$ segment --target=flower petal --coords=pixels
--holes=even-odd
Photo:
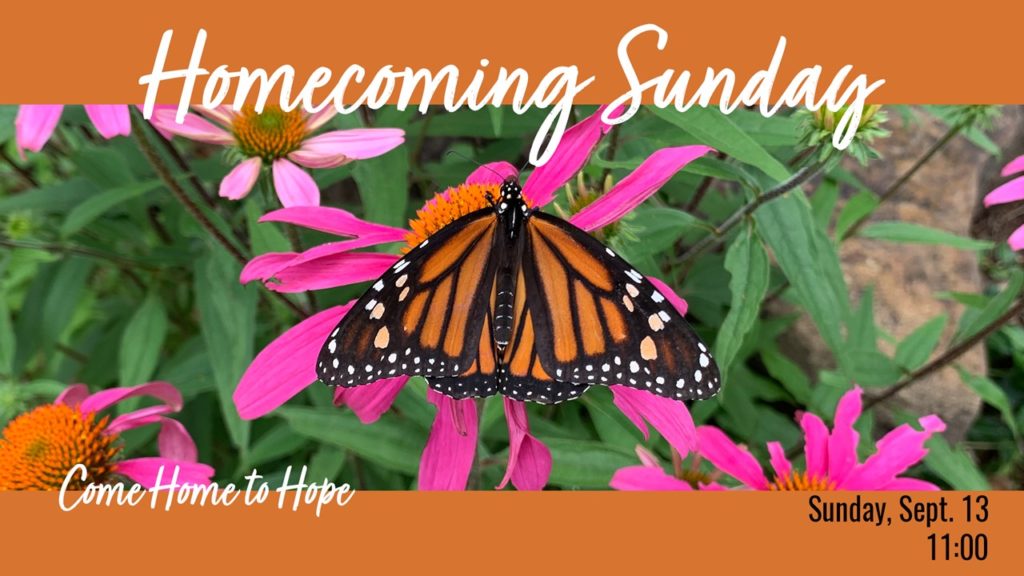
[[[117,136],[128,136],[131,132],[131,122],[129,109],[127,105],[84,105],[85,112],[101,136],[107,140]]]
[[[550,160],[532,172],[523,186],[523,195],[531,200],[534,207],[541,207],[549,203],[553,198],[556,190],[562,186],[583,167],[589,158],[594,148],[604,134],[611,130],[612,126],[603,122],[601,116],[607,106],[601,106],[595,113],[565,131],[557,148]]]
[[[296,266],[328,256],[348,253],[358,248],[377,245],[382,243],[377,236],[368,236],[346,241],[326,243],[314,247],[301,253],[287,252],[275,252],[263,254],[255,257],[246,264],[240,275],[240,283],[245,284],[256,279],[267,280],[276,277],[278,273],[292,266]],[[398,256],[393,256],[391,261],[397,260]]]
[[[262,164],[262,160],[258,157],[253,157],[243,161],[233,168],[222,180],[219,187],[219,196],[233,200],[238,200],[248,195],[257,181],[259,177]]]
[[[15,121],[16,145],[20,154],[23,159],[25,149],[38,153],[50,138],[58,123],[63,109],[63,105],[20,105]]]
[[[711,426],[702,426],[697,428],[697,434],[699,441],[698,451],[705,458],[714,464],[718,469],[735,478],[748,487],[758,490],[768,490],[768,482],[756,458],[747,450],[735,444],[718,428]]]
[[[274,275],[275,280],[266,284],[270,290],[287,293],[325,289],[374,280],[381,276],[399,258],[391,254],[348,251],[318,258],[296,264],[292,263],[278,271]]]
[[[174,477],[176,466],[177,470],[177,484],[182,485],[188,484],[195,485],[208,485],[215,472],[213,468],[204,464],[176,460],[158,457],[127,459],[115,464],[115,473],[127,477],[146,488],[151,488],[156,484],[158,476],[163,468],[160,482],[163,487],[169,485]]]
[[[195,114],[190,112],[186,113],[183,122],[179,124],[176,120],[176,107],[162,107],[154,109],[150,121],[155,127],[163,133],[167,133],[210,144],[225,145],[230,145],[234,143],[234,138],[230,133]]]
[[[681,316],[685,316],[688,310],[688,303],[674,291],[668,284],[657,278],[648,276],[647,278],[677,310]]]
[[[128,398],[142,396],[148,396],[153,397],[164,402],[169,411],[175,412],[180,411],[182,404],[182,397],[179,391],[174,386],[167,382],[156,381],[132,387],[118,387],[100,391],[84,399],[78,407],[84,413],[99,412],[116,403]]]
[[[408,376],[393,377],[354,387],[336,387],[334,391],[334,406],[347,406],[352,410],[363,424],[369,424],[378,420],[383,413],[390,409],[395,399],[405,385],[408,380]]]
[[[300,206],[318,206],[320,202],[320,192],[313,178],[305,171],[286,159],[279,159],[274,161],[272,167],[273,179],[276,192],[283,206],[287,207]]]
[[[160,432],[158,438],[158,449],[161,457],[179,461],[192,462],[198,462],[198,453],[195,443],[181,422],[167,418],[163,418]]]
[[[829,462],[828,475],[831,480],[841,485],[846,476],[857,463],[857,450],[859,439],[859,433],[852,427],[860,416],[862,409],[862,389],[858,386],[845,393],[839,401],[836,410],[833,429],[828,442],[828,452]]]
[[[163,420],[163,415],[172,412],[171,407],[164,405],[157,405],[136,410],[115,417],[107,426],[107,431],[111,433],[120,433],[127,430],[136,428]]]
[[[614,474],[609,485],[616,490],[629,491],[692,491],[692,487],[686,482],[669,475],[661,467],[642,466],[632,466],[618,469]]]
[[[780,443],[776,441],[767,442],[767,447],[769,452],[771,464],[776,477],[788,477],[792,471],[792,465],[786,457],[785,452]]]
[[[158,125],[150,123],[161,136],[168,140],[172,139],[175,134],[168,132]],[[165,109],[176,110],[178,105],[167,105],[155,104],[153,110],[160,110]],[[135,105],[136,108],[139,112],[144,114],[146,108],[142,105]]]
[[[503,489],[510,480],[517,490],[542,490],[547,483],[552,465],[550,450],[541,442],[530,434],[525,404],[504,396],[504,409],[509,431],[509,456],[505,476],[497,488]]]
[[[646,438],[648,434],[645,421],[650,423],[682,456],[697,448],[697,435],[692,418],[685,404],[644,391],[621,385],[612,385],[613,399],[615,405],[639,428]]]
[[[1024,155],[1021,155],[1005,165],[1001,172],[1002,176],[1006,177],[1020,172],[1024,172]]]
[[[404,143],[404,131],[396,128],[367,128],[363,129],[338,130],[325,133],[305,140],[299,149],[289,154],[289,159],[308,168],[326,169],[341,166],[352,161],[376,157],[388,152]]]
[[[823,478],[828,475],[828,452],[829,432],[824,422],[816,415],[805,412],[800,419],[800,425],[804,432],[805,440],[804,448],[806,464],[806,471],[812,478]]]
[[[883,487],[882,490],[891,491],[937,491],[941,489],[937,486],[929,482],[913,478],[897,478]]]
[[[465,180],[465,184],[500,184],[510,177],[518,177],[519,173],[516,167],[507,162],[502,161],[483,164],[473,171]]]
[[[984,198],[984,206],[989,207],[995,205],[1024,200],[1024,177],[1018,177],[999,186],[989,193]]]
[[[893,482],[897,476],[922,459],[927,453],[924,443],[934,434],[945,430],[945,424],[939,417],[932,415],[919,419],[923,430],[919,431],[906,424],[899,426],[887,434],[876,444],[877,452],[871,456],[861,465],[855,467],[843,481],[836,485],[847,490],[875,490],[882,489]]]
[[[74,407],[78,405],[87,398],[89,394],[87,385],[82,384],[73,384],[64,389],[54,400],[54,404],[61,404]]]
[[[279,222],[291,224],[340,236],[360,237],[372,235],[384,237],[388,241],[403,241],[407,233],[406,230],[362,220],[342,209],[317,206],[300,206],[289,208],[283,208],[267,213],[260,218],[258,222]]]
[[[631,173],[614,186],[605,194],[572,216],[569,222],[586,231],[598,229],[616,221],[641,204],[658,190],[674,175],[689,163],[713,150],[706,146],[696,145],[661,149],[650,156]]]
[[[259,352],[247,369],[233,395],[234,402],[240,417],[247,419],[257,418],[274,410],[317,379],[315,364],[321,348],[331,332],[352,306],[348,304],[332,307],[307,318],[284,333]]]
[[[1012,233],[1008,240],[1009,246],[1014,250],[1024,250],[1024,226],[1021,226]]]
[[[311,114],[306,117],[306,128],[308,132],[312,133],[332,119],[338,112],[336,107],[332,104],[328,104],[318,111]]]
[[[473,463],[477,443],[478,425],[476,404],[473,398],[456,400],[428,389],[427,395],[428,400],[439,408],[421,458],[419,473],[418,486],[420,490],[465,490]]]

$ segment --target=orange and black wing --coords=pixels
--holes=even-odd
[[[329,336],[317,358],[317,374],[321,381],[332,386],[355,386],[398,375],[420,375],[441,379],[459,376],[479,363],[481,336],[488,331],[488,310],[495,273],[492,251],[498,225],[494,210],[487,208],[467,215],[444,227],[408,253],[378,279],[354,305]],[[464,390],[464,395],[479,395],[480,391]]]
[[[522,265],[528,321],[538,366],[555,381],[572,383],[578,386],[622,384],[677,400],[706,399],[717,393],[720,385],[720,373],[708,349],[675,308],[655,286],[611,250],[581,230],[553,216],[536,211],[526,222]]]

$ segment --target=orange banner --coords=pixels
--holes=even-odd
[[[595,493],[417,493],[359,492],[345,506],[325,505],[318,519],[315,504],[301,504],[293,511],[293,493],[287,493],[280,509],[277,493],[272,491],[265,503],[246,507],[240,497],[231,507],[174,505],[166,512],[163,496],[152,510],[148,497],[135,507],[110,507],[82,504],[70,512],[61,511],[56,493],[0,493],[0,509],[4,510],[3,536],[7,573],[37,573],[56,558],[74,559],[74,573],[108,573],[113,566],[134,566],[148,574],[178,573],[185,564],[191,573],[211,573],[220,568],[232,573],[292,573],[328,565],[339,571],[477,573],[505,572],[597,574],[635,574],[676,565],[678,571],[751,569],[763,573],[863,574],[866,569],[885,574],[914,573],[925,567],[929,574],[1010,574],[1024,561],[1017,530],[1024,511],[1024,492],[966,493],[748,493]],[[111,549],[113,534],[130,534],[130,541]],[[826,522],[845,513],[846,522]],[[68,505],[77,495],[68,493]]]
[[[383,66],[440,71],[445,64],[457,66],[465,86],[479,70],[487,86],[497,81],[500,67],[525,69],[534,88],[556,66],[577,66],[580,80],[595,77],[579,94],[575,103],[607,103],[631,89],[618,50],[621,38],[639,26],[653,23],[665,31],[664,50],[659,50],[656,32],[640,33],[628,46],[629,61],[640,83],[666,75],[664,90],[676,85],[683,72],[689,71],[691,95],[710,67],[735,71],[738,92],[756,72],[770,67],[781,37],[787,38],[774,83],[776,96],[792,83],[800,70],[821,66],[816,85],[819,97],[845,65],[852,65],[846,84],[856,75],[884,83],[868,97],[874,103],[1024,103],[1024,75],[1015,72],[1012,60],[1019,55],[1019,26],[1024,8],[1014,0],[985,0],[951,11],[918,4],[871,0],[829,15],[819,2],[800,0],[784,6],[754,2],[745,6],[639,0],[615,8],[526,0],[496,10],[478,2],[453,0],[440,9],[425,9],[422,3],[400,6],[354,5],[320,1],[277,7],[183,0],[152,12],[126,0],[95,3],[15,3],[5,7],[6,27],[0,45],[5,54],[0,101],[10,103],[108,103],[143,102],[147,91],[138,80],[153,71],[162,35],[170,29],[175,33],[167,49],[167,70],[186,66],[194,54],[199,30],[207,34],[196,64],[212,74],[222,64],[227,72],[263,68],[270,74],[285,64],[294,67],[296,85],[316,84],[318,66],[331,70],[331,80],[317,89],[326,94],[354,64],[363,67],[366,77],[347,92],[353,102]],[[184,86],[182,80],[163,82],[157,98],[162,103],[177,103]],[[190,100],[198,104],[209,77],[199,76]],[[647,103],[656,96],[653,87],[642,94]],[[443,102],[443,90],[433,94],[432,102]],[[400,85],[387,101],[398,99]]]

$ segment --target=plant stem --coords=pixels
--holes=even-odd
[[[762,205],[803,184],[819,174],[825,166],[825,162],[819,162],[803,168],[787,180],[759,195],[752,201],[746,204],[731,215],[709,235],[705,237],[681,256],[680,263],[684,264],[694,259],[723,240],[724,236],[749,215]]]
[[[1017,302],[1002,315],[970,337],[946,350],[943,354],[927,364],[910,373],[900,381],[877,396],[866,399],[864,408],[868,409],[890,398],[904,389],[920,381],[925,377],[939,370],[953,362],[977,344],[983,341],[996,330],[1011,320],[1024,312],[1024,297],[1020,297]]]
[[[212,195],[199,180],[184,158],[171,141],[161,135],[151,123],[146,122],[151,135],[155,135],[156,139],[181,171],[187,175],[190,183],[197,193],[211,209],[216,209],[216,204],[215,200]]]
[[[107,261],[111,262],[135,284],[143,291],[147,290],[145,285],[131,268],[137,268],[152,272],[160,271],[158,268],[151,267],[139,262],[116,254],[104,252],[90,248],[79,246],[50,243],[39,243],[5,239],[0,239],[0,246],[11,248],[20,248],[61,254],[70,253]]]
[[[15,162],[1,146],[0,148],[0,158],[11,167],[13,171],[19,175],[23,180],[33,188],[38,187],[38,183],[30,172]]]

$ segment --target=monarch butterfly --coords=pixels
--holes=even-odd
[[[528,207],[517,178],[504,180],[498,197],[488,196],[489,207],[471,212],[440,229],[402,257],[369,288],[330,334],[317,359],[317,375],[327,385],[351,387],[398,375],[423,375],[433,390],[457,399],[502,394],[517,400],[551,404],[579,397],[591,385],[623,384],[679,401],[712,397],[720,387],[720,373],[709,351],[679,313],[652,283],[599,241],[564,220]]]

